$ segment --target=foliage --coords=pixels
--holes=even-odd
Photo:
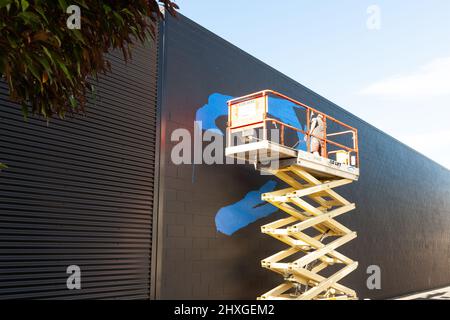
[[[150,36],[155,37],[155,23],[164,17],[159,10],[158,1],[170,14],[175,15],[178,6],[169,0],[27,0],[0,0],[0,71],[8,85],[11,99],[22,105],[22,110],[25,117],[30,113],[43,116],[47,120],[55,115],[63,118],[65,114],[83,111],[86,103],[87,94],[93,90],[92,85],[89,80],[110,70],[110,65],[104,54],[113,49],[122,50],[125,60],[130,59],[133,42],[143,43]],[[69,29],[66,22],[70,15],[66,13],[67,5],[78,5],[81,10],[81,30]]]

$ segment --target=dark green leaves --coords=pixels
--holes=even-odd
[[[22,12],[17,15],[17,16],[23,20],[26,24],[38,24],[40,21],[40,17],[35,14],[31,12]]]
[[[9,5],[14,1],[12,0],[0,0],[0,9]]]
[[[40,115],[47,119],[56,116],[63,118],[67,112],[72,113],[83,111],[87,100],[87,95],[95,98],[91,79],[96,79],[98,74],[108,72],[111,66],[105,57],[105,53],[115,49],[121,50],[127,60],[130,56],[130,47],[134,41],[144,42],[149,34],[154,37],[154,23],[163,16],[159,11],[158,2],[164,5],[169,13],[175,14],[176,5],[169,0],[130,0],[126,1],[112,0],[98,0],[94,1],[78,0],[60,0],[56,1],[44,0],[0,0],[0,72],[8,84],[11,98],[21,106],[25,118],[30,114]],[[66,12],[68,5],[78,5],[81,9],[81,30],[69,30],[66,23],[69,16]]]
[[[23,12],[27,10],[29,6],[29,2],[26,0],[21,0],[22,12],[23,10]]]

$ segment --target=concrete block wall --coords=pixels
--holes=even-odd
[[[177,20],[169,18],[164,28],[164,64],[162,78],[164,89],[161,99],[163,137],[162,146],[163,165],[161,186],[164,191],[163,207],[159,209],[163,224],[160,297],[173,299],[253,299],[281,282],[282,278],[260,267],[260,260],[284,248],[281,243],[260,233],[260,226],[281,216],[276,213],[255,222],[229,236],[218,232],[215,223],[215,218],[220,209],[240,201],[251,191],[257,190],[273,177],[261,176],[249,165],[174,165],[169,156],[175,143],[170,141],[171,132],[182,127],[193,134],[197,110],[207,103],[211,95],[215,93],[234,97],[269,88],[283,93],[305,103],[357,128],[360,134],[361,176],[359,182],[340,188],[339,192],[357,205],[357,209],[339,218],[341,222],[358,232],[358,238],[343,247],[341,252],[360,262],[358,269],[342,282],[357,290],[361,298],[387,298],[450,284],[448,270],[450,255],[448,250],[450,221],[450,175],[449,171],[341,108],[249,55],[181,15]],[[370,290],[366,287],[367,267],[374,264],[380,266],[382,273],[382,290]],[[226,117],[222,116],[214,120],[221,130],[225,129]]]

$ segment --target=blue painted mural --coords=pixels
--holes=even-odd
[[[278,210],[276,207],[261,200],[261,194],[268,192],[273,191],[277,183],[276,181],[270,180],[263,185],[259,190],[251,191],[245,195],[243,199],[235,203],[220,209],[216,214],[215,221],[217,230],[227,235],[231,235],[238,230],[257,220],[270,215]]]
[[[226,235],[231,235],[240,229],[279,210],[276,207],[261,200],[261,194],[267,192],[273,191],[277,183],[275,180],[270,180],[257,190],[249,191],[243,198],[237,202],[221,208],[217,213],[215,219],[216,229]],[[228,110],[227,101],[235,97],[218,93],[212,93],[208,99],[208,103],[200,108],[196,112],[196,121],[202,121],[202,128],[205,130],[214,130],[224,135],[224,132],[217,126],[216,121],[220,116],[227,116]],[[301,123],[295,111],[298,107],[289,101],[279,98],[269,97],[269,112],[270,116],[296,128],[305,128],[305,124]],[[306,145],[303,139],[304,134],[297,132],[299,143],[296,147],[297,149],[306,150]]]

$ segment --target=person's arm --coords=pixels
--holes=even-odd
[[[311,123],[310,128],[309,134],[311,135],[313,131],[317,125],[317,118],[314,118]]]
[[[310,137],[317,124],[317,119],[315,118],[313,118],[310,125],[309,135]],[[307,141],[308,135],[305,135],[304,140]]]

